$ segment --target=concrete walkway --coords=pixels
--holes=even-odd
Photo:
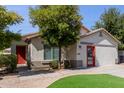
[[[124,77],[124,64],[119,65],[107,66],[101,67],[97,67],[85,69],[83,69],[69,70],[65,69],[53,72],[41,71],[32,71],[24,70],[26,71],[21,71],[17,74],[12,74],[4,76],[0,76],[0,87],[9,88],[37,88],[43,88],[47,87],[54,82],[59,79],[64,77],[72,75],[85,74],[109,74],[121,77]]]

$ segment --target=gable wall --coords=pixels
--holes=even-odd
[[[90,35],[86,37],[80,39],[80,42],[88,42],[93,43],[97,45],[107,45],[118,46],[117,42],[114,42],[116,41],[112,39],[109,35],[104,32],[102,32],[102,37],[99,36],[100,33],[98,31],[97,33]]]

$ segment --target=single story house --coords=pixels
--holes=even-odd
[[[65,60],[69,60],[72,64],[73,67],[78,68],[86,68],[88,67],[110,65],[118,63],[118,45],[121,43],[107,31],[103,28],[98,29],[91,31],[85,27],[83,25],[80,32],[80,38],[78,42],[74,44],[69,46],[70,47],[64,48],[62,50],[62,59]],[[30,33],[32,34],[25,35],[22,37],[22,41],[14,41],[12,42],[11,51],[12,53],[16,53],[17,55],[18,60],[18,64],[24,64],[28,61],[31,62],[32,66],[36,66],[36,65],[40,66],[50,62],[53,60],[58,59],[59,53],[59,49],[56,47],[50,47],[44,43],[43,38],[40,37],[39,33]]]

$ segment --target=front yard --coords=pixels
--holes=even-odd
[[[124,78],[122,78],[106,74],[93,74],[95,75],[91,74],[93,75],[79,75],[69,76],[56,81],[52,84],[49,86],[47,87],[52,88],[124,88]]]
[[[53,88],[89,88],[109,88],[113,88],[111,87],[119,88],[123,87],[124,89],[124,64],[118,64],[120,65],[107,66],[101,67],[97,67],[85,69],[74,69],[76,70],[70,69],[66,69],[60,70],[53,72],[36,71],[32,71],[25,69],[21,70],[21,68],[18,73],[9,74],[5,75],[0,75],[0,87],[3,88],[39,88],[46,88],[44,87]]]

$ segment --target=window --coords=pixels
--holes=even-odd
[[[59,58],[59,49],[56,47],[51,47],[47,45],[44,45],[44,60],[55,60],[53,59],[58,60]]]
[[[44,46],[44,59],[46,60],[50,60],[51,58],[51,48],[49,46],[45,45]]]
[[[53,49],[53,59],[59,59],[59,48],[55,47]]]

